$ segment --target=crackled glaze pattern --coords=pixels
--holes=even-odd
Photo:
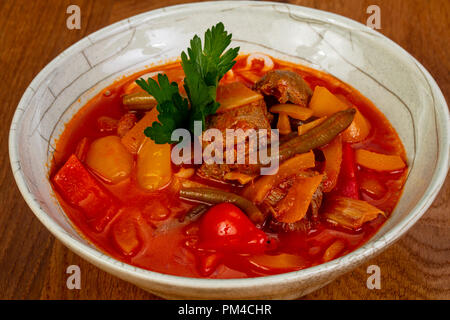
[[[12,169],[19,187],[27,202],[38,218],[57,237],[78,254],[107,271],[161,296],[171,298],[294,298],[308,293],[324,285],[379,252],[397,239],[421,216],[432,202],[444,180],[448,167],[449,139],[448,110],[441,92],[427,71],[412,57],[385,37],[355,22],[336,15],[296,6],[271,3],[237,2],[225,2],[193,4],[160,9],[122,21],[88,36],[62,53],[38,74],[25,92],[15,114],[10,131],[10,152]],[[256,279],[234,280],[206,280],[175,277],[147,271],[122,263],[103,254],[88,243],[73,229],[53,195],[48,179],[48,163],[53,157],[55,142],[64,128],[64,124],[88,101],[119,76],[131,74],[147,66],[176,58],[194,34],[202,31],[221,20],[233,34],[234,44],[240,46],[242,52],[264,52],[279,58],[308,65],[328,72],[355,87],[375,103],[394,125],[406,148],[410,169],[403,196],[393,215],[371,241],[357,251],[323,265],[292,273]]]

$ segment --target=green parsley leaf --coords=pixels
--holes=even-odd
[[[207,116],[215,113],[220,106],[216,99],[217,86],[220,80],[233,66],[239,51],[239,47],[230,49],[224,52],[231,42],[232,35],[225,30],[223,23],[219,22],[218,24],[209,29],[205,33],[203,49],[201,39],[195,34],[186,53],[181,52],[181,64],[185,74],[184,87],[188,97],[190,109],[187,105],[187,100],[182,98],[175,83],[169,84],[167,77],[158,76],[159,86],[152,78],[147,81],[140,79],[135,82],[150,94],[154,96],[158,103],[157,108],[160,113],[158,117],[159,123],[155,122],[143,132],[157,143],[173,143],[170,138],[172,131],[178,128],[187,128],[193,132],[194,121],[202,121],[202,130],[205,126],[205,120]]]
[[[158,103],[157,107],[156,107],[159,113],[158,118],[159,122],[154,122],[151,127],[147,127],[144,131],[144,134],[152,139],[158,144],[171,143],[176,143],[171,138],[172,133],[175,129],[185,127],[188,119],[189,119],[189,109],[188,100],[182,97],[179,92],[178,84],[175,82],[170,83],[167,75],[158,74],[158,82],[151,78],[148,78],[147,83],[143,78],[136,80],[136,83],[155,98]]]

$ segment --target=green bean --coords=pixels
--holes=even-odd
[[[207,188],[182,188],[180,191],[180,197],[191,200],[194,200],[206,203],[215,204],[226,202],[232,203],[241,209],[248,216],[250,220],[257,224],[261,224],[265,219],[265,217],[258,207],[248,200],[236,194],[215,189]]]
[[[204,204],[200,204],[192,208],[183,216],[182,221],[184,221],[184,219],[188,219],[189,221],[193,221],[195,220],[208,210],[211,207],[208,205]]]
[[[155,107],[157,103],[156,99],[152,96],[145,92],[137,92],[135,93],[128,94],[124,96],[123,97],[123,105],[129,109],[130,110],[142,111],[146,111],[151,109]]]
[[[332,141],[336,136],[347,128],[352,123],[357,109],[351,108],[334,114],[328,118],[321,124],[305,133],[290,140],[280,145],[279,152],[279,160],[280,162],[288,159],[297,154],[305,153],[311,150],[325,145]]]
[[[327,144],[333,140],[336,136],[347,128],[353,121],[356,110],[352,108],[335,113],[320,124],[318,126],[299,136],[298,135],[286,141],[281,142],[278,151],[274,154],[270,154],[271,159],[278,156],[279,163],[293,157],[294,155],[308,152],[313,149],[318,148]],[[259,162],[258,164],[248,166],[244,169],[240,169],[242,173],[255,174],[264,166]],[[270,153],[270,149],[267,149],[268,153]]]

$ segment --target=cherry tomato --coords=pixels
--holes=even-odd
[[[264,252],[268,247],[269,242],[266,234],[255,226],[250,220],[239,208],[232,204],[228,203],[223,203],[214,206],[205,213],[200,222],[199,235],[199,247],[209,250],[215,250],[221,252],[246,253],[255,253]]]

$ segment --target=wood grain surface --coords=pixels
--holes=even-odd
[[[14,182],[8,159],[8,131],[13,114],[23,92],[35,75],[51,60],[69,46],[85,36],[114,22],[149,10],[191,1],[167,0],[131,0],[121,1],[99,0],[92,1],[84,0],[53,1],[1,0],[0,5],[0,99],[2,113],[0,131],[0,184],[0,299],[158,299],[152,295],[128,283],[109,275],[75,255],[54,238],[36,218],[27,206]],[[325,287],[303,298],[306,299],[450,299],[450,178],[446,183],[431,207],[423,217],[403,238],[380,255]],[[366,8],[374,3],[381,8],[381,32],[396,42],[418,59],[430,72],[437,81],[448,101],[450,97],[450,16],[450,0],[297,0],[288,2],[333,12],[363,23],[367,20]],[[73,264],[80,266],[82,278],[81,290],[69,290],[66,286],[66,268]],[[66,26],[66,9],[72,3],[81,7],[81,30],[68,30]],[[381,290],[370,290],[366,288],[367,266],[375,264],[381,268]]]

